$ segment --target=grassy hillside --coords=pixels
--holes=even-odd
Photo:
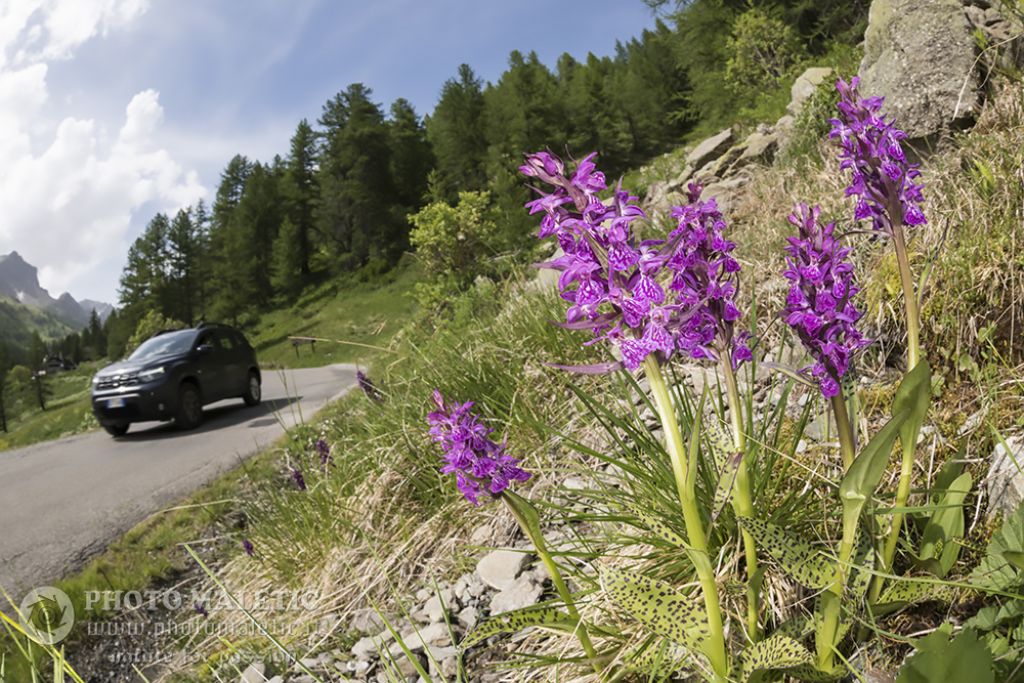
[[[54,339],[65,335],[73,331],[69,326],[50,313],[36,308],[30,307],[0,296],[0,344],[5,344],[12,348],[16,356],[24,355],[27,351],[33,332],[37,332],[45,339]]]
[[[387,347],[392,336],[412,319],[416,308],[410,293],[420,274],[417,266],[404,263],[389,273],[371,276],[358,274],[337,278],[305,292],[293,306],[264,313],[247,333],[257,352],[260,363],[266,367],[312,367],[341,362],[353,362],[370,357]],[[332,341],[319,342],[314,346],[304,344],[295,348],[289,336],[315,337]]]

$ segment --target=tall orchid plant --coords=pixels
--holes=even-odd
[[[905,507],[916,437],[928,408],[930,385],[929,365],[920,359],[920,320],[903,229],[925,223],[917,167],[908,162],[900,142],[907,137],[881,114],[881,99],[859,97],[857,80],[836,84],[841,96],[831,135],[841,147],[840,164],[852,177],[846,195],[856,198],[854,220],[871,220],[872,230],[892,239],[899,262],[907,313],[908,371],[895,396],[891,419],[860,449],[843,392],[844,380],[860,351],[871,343],[859,330],[858,289],[850,253],[832,222],[824,223],[818,206],[797,205],[788,220],[798,231],[785,248],[785,276],[790,285],[781,316],[805,347],[811,361],[798,374],[828,400],[837,425],[843,474],[838,489],[842,510],[842,534],[835,552],[820,550],[757,516],[751,489],[746,426],[735,371],[753,358],[737,300],[741,267],[722,212],[698,183],[688,186],[686,204],[671,209],[675,227],[661,239],[638,240],[633,226],[646,217],[636,198],[620,185],[611,188],[589,154],[572,168],[551,152],[530,153],[521,169],[539,195],[525,206],[540,219],[539,239],[555,238],[561,253],[541,266],[559,271],[558,290],[567,307],[561,327],[590,333],[588,344],[608,345],[614,359],[590,366],[554,366],[591,375],[621,370],[645,375],[663,431],[687,539],[661,528],[657,534],[685,549],[700,583],[700,607],[670,586],[650,579],[609,573],[604,583],[609,594],[643,623],[697,655],[710,681],[746,680],[760,670],[784,670],[809,680],[835,680],[846,671],[834,661],[850,622],[843,619],[845,600],[868,591],[873,552],[861,529],[861,520],[884,474],[896,438],[903,443],[903,462],[895,509]],[[748,592],[744,649],[738,659],[733,657],[717,581],[696,486],[703,404],[697,410],[688,440],[684,438],[662,366],[678,357],[715,364],[725,389],[731,428],[731,459],[735,477],[726,482],[742,535]],[[435,391],[430,434],[443,448],[446,462],[441,471],[455,475],[459,490],[474,505],[494,498],[506,502],[550,572],[566,612],[544,612],[539,620],[506,619],[469,642],[518,624],[569,624],[598,675],[609,658],[598,653],[559,569],[545,546],[535,508],[508,488],[531,477],[472,412],[472,403],[449,404]],[[817,616],[812,622],[816,652],[806,649],[795,634],[781,629],[764,636],[761,623],[759,551],[769,555],[801,584],[818,592]],[[895,514],[880,555],[883,570],[889,571],[903,519]],[[885,602],[880,580],[873,581],[869,602]]]

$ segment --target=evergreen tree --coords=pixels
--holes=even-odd
[[[320,195],[316,213],[321,232],[329,241],[336,268],[345,269],[361,266],[372,256],[393,260],[405,238],[390,209],[395,201],[391,179],[388,131],[380,106],[370,100],[373,91],[359,83],[350,86],[327,104],[320,123],[326,127],[326,142],[318,179]]]
[[[281,193],[286,205],[287,218],[292,222],[299,255],[298,262],[298,271],[303,282],[308,281],[311,273],[311,260],[315,227],[314,211],[317,192],[316,179],[317,151],[316,136],[307,120],[303,119],[298,125],[292,138],[290,151],[281,185]]]
[[[285,302],[292,302],[301,291],[303,285],[302,270],[302,264],[303,256],[298,226],[291,219],[286,217],[282,223],[273,247],[273,254],[271,284],[276,293],[282,295]]]
[[[458,191],[481,190],[486,186],[485,166],[487,151],[487,139],[485,132],[483,84],[468,64],[462,64],[459,68],[457,78],[449,79],[442,87],[440,98],[426,124],[427,134],[437,160],[437,186],[447,199],[454,199]]]
[[[149,223],[141,236],[135,240],[128,253],[127,263],[120,279],[119,298],[122,307],[128,310],[137,311],[137,315],[141,315],[145,310],[160,309],[165,305],[169,294],[167,284],[168,260],[167,237],[170,226],[167,216],[159,212]]]
[[[429,174],[434,165],[433,153],[424,128],[411,103],[401,98],[392,103],[388,124],[392,181],[395,189],[396,211],[402,218],[422,205],[426,194]]]
[[[38,332],[33,332],[29,354],[30,369],[32,373],[33,387],[35,399],[39,406],[40,410],[46,411],[46,401],[49,395],[49,388],[46,381],[45,364],[47,353],[47,347]]]
[[[197,288],[198,264],[201,259],[202,244],[198,229],[194,223],[191,212],[183,209],[178,211],[170,225],[168,233],[168,286],[171,293],[167,306],[162,311],[165,315],[186,321],[190,325],[194,323],[199,306]]]

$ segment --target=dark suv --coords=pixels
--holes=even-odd
[[[240,332],[228,326],[216,324],[201,324],[195,328],[163,331],[144,342],[126,359],[101,369],[92,380],[92,409],[100,424],[114,437],[126,434],[131,423],[158,420],[173,420],[179,428],[190,429],[200,425],[203,406],[223,399],[240,397],[252,407],[261,401],[261,375],[253,348]]]

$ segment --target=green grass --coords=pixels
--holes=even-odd
[[[92,415],[89,397],[91,377],[103,362],[82,363],[77,369],[47,377],[46,384],[50,393],[46,411],[39,410],[38,406],[26,398],[13,408],[21,413],[9,420],[8,433],[0,433],[0,451],[22,447],[95,429],[98,425]]]
[[[294,305],[269,312],[262,316],[253,328],[246,331],[257,352],[260,363],[265,367],[314,367],[328,364],[364,360],[388,346],[391,337],[413,317],[416,307],[410,293],[420,274],[415,264],[404,264],[389,273],[362,278],[357,274],[337,278],[304,293]],[[289,336],[303,336],[334,340],[295,348],[289,340]]]

